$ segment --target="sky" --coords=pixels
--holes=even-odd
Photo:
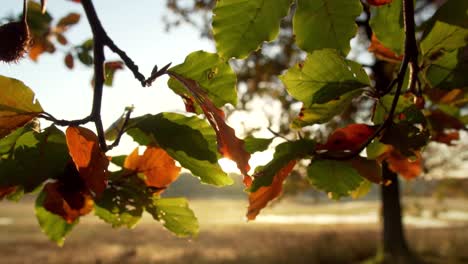
[[[160,68],[170,62],[174,65],[181,64],[189,53],[199,50],[214,52],[215,48],[212,42],[200,37],[200,32],[192,26],[184,24],[174,28],[170,32],[166,32],[163,17],[172,15],[165,5],[166,0],[146,0],[130,1],[100,0],[94,2],[99,17],[108,34],[120,48],[126,52],[139,67],[141,72],[147,77],[156,64]],[[0,64],[0,74],[9,77],[21,80],[34,91],[44,110],[60,119],[78,119],[89,115],[92,103],[92,91],[91,86],[92,68],[76,63],[73,70],[67,69],[63,62],[65,48],[58,46],[57,53],[41,55],[37,63],[25,58],[16,64]],[[129,70],[116,72],[113,87],[104,89],[102,112],[104,127],[110,126],[123,112],[126,106],[135,105],[133,116],[163,112],[180,112],[185,110],[182,100],[166,86],[167,77],[159,78],[150,88],[142,88],[140,84]],[[73,11],[83,15],[78,25],[72,27],[66,34],[71,43],[80,44],[91,37],[91,32],[80,5],[66,0],[57,0],[48,2],[48,11],[56,20]],[[0,18],[22,13],[22,0],[2,0],[2,8],[0,12]],[[129,137],[124,137],[119,147],[108,153],[111,155],[129,154],[136,145]],[[271,157],[271,153],[256,155],[251,161],[251,167],[268,162]],[[238,172],[234,163],[223,159],[220,164],[229,172]],[[119,59],[110,50],[106,50],[106,60]],[[234,128],[239,127],[242,117],[230,121]],[[93,124],[88,124],[87,127],[94,130]]]

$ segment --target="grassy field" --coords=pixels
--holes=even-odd
[[[40,231],[33,214],[31,201],[17,204],[5,202],[0,203],[0,217],[4,223],[0,225],[0,263],[172,263],[358,263],[373,256],[376,251],[380,235],[378,223],[373,222],[358,224],[295,224],[291,222],[279,223],[258,222],[246,223],[243,216],[246,206],[245,201],[233,200],[191,200],[191,206],[199,217],[201,228],[199,236],[192,240],[177,238],[162,228],[160,224],[152,221],[147,215],[135,229],[113,229],[94,217],[85,217],[69,236],[63,248],[59,248],[48,240]],[[419,227],[415,225],[409,225],[407,231],[411,248],[426,259],[436,263],[468,263],[468,253],[465,248],[468,241],[468,226],[466,221],[456,220],[443,227]],[[315,205],[309,203],[285,201],[263,211],[261,215],[306,216],[336,215],[337,219],[350,215],[361,215],[377,214],[377,202],[336,203]],[[464,210],[465,201],[453,204]],[[419,202],[427,207],[430,201]]]

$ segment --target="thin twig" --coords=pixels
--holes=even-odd
[[[127,54],[116,45],[113,41],[113,40],[108,37],[107,33],[105,33],[104,43],[107,46],[123,60],[125,64],[130,70],[134,75],[136,79],[140,81],[140,82],[143,87],[146,86],[145,81],[146,79],[144,75],[139,72],[139,68]]]
[[[282,138],[283,139],[289,142],[292,140],[289,139],[277,132],[268,127],[267,130],[271,133],[276,137]]]
[[[126,115],[125,113],[124,121],[120,129],[116,138],[112,144],[107,147],[107,150],[110,150],[119,145],[121,138],[125,131],[127,125],[130,119],[133,109],[134,108],[130,108],[126,110]]]
[[[52,122],[56,125],[61,126],[77,126],[85,124],[91,121],[91,117],[90,115],[82,119],[72,120],[68,120],[58,119],[46,112],[42,112],[38,117],[39,117]]]

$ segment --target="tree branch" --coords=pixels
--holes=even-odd
[[[397,85],[391,107],[387,117],[383,124],[380,125],[374,132],[358,149],[348,152],[332,152],[316,153],[317,156],[321,158],[339,160],[346,160],[351,159],[359,155],[374,139],[380,135],[380,133],[393,124],[393,116],[395,112],[401,92],[406,72],[409,66],[410,71],[409,90],[416,85],[419,70],[417,62],[418,56],[418,49],[415,34],[414,7],[413,0],[403,0],[403,12],[405,36],[405,48],[404,57],[400,69],[396,78],[392,80],[386,92],[390,92],[395,84]]]

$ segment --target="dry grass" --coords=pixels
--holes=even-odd
[[[157,223],[153,223],[146,217],[136,229],[114,229],[99,222],[94,217],[84,219],[68,238],[63,248],[59,248],[52,243],[40,232],[30,209],[31,204],[24,203],[17,205],[1,203],[0,217],[7,216],[14,218],[14,225],[0,226],[0,263],[68,263],[247,263],[356,263],[372,257],[376,252],[380,234],[377,225],[334,225],[330,226],[265,224],[251,223],[247,224],[235,219],[242,218],[244,204],[230,201],[197,201],[192,206],[200,217],[202,231],[196,239],[190,240],[177,238],[166,231]],[[409,244],[417,253],[437,263],[468,263],[468,253],[465,249],[468,241],[468,228],[464,227],[433,229],[408,229]],[[352,210],[347,207],[331,205],[322,208],[297,204],[281,204],[276,208],[268,209],[266,213],[281,212],[309,213],[332,212],[340,214]],[[368,206],[367,210],[363,204],[361,211],[374,210],[375,206]]]

